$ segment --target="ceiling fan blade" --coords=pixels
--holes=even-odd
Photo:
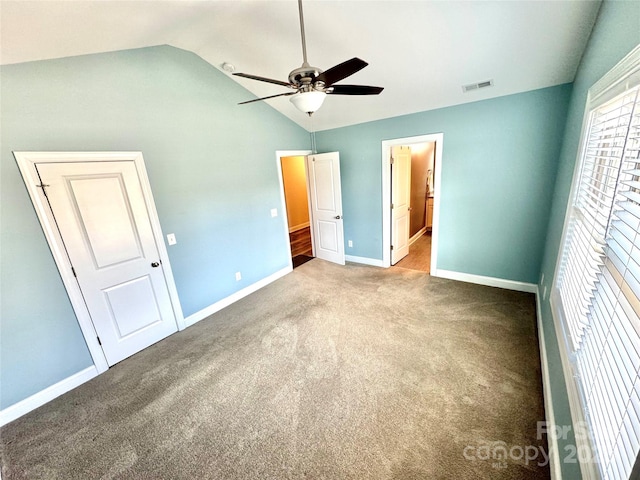
[[[325,86],[330,86],[339,81],[357,72],[367,66],[368,63],[356,57],[328,69],[316,77],[316,80],[324,82]]]
[[[246,78],[264,82],[275,84],[288,87],[293,87],[290,83],[278,80],[272,79],[267,78],[254,75],[241,73],[233,73],[233,75],[240,76]]]
[[[279,94],[269,96],[255,99],[243,102],[241,102],[237,105],[241,105],[255,102],[282,96],[287,96],[294,95],[298,92],[293,91],[295,92],[290,92]]]
[[[384,87],[379,87],[359,85],[335,85],[330,88],[334,89],[329,94],[348,95],[378,95],[383,91]]]

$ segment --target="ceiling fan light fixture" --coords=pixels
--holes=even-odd
[[[310,115],[319,109],[322,105],[326,97],[326,93],[321,91],[313,90],[314,91],[300,92],[294,95],[290,99],[291,103],[293,103],[296,108],[302,112]]]

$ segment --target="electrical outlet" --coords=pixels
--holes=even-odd
[[[236,272],[235,277],[236,281],[240,281],[242,279],[241,272]]]
[[[278,215],[278,213],[277,208],[273,208],[272,210],[271,208],[271,217],[277,217]]]
[[[174,245],[177,243],[176,239],[175,234],[171,233],[172,234],[167,234],[167,240],[169,245]]]
[[[348,247],[351,248],[353,247],[353,242],[352,240],[348,240]]]

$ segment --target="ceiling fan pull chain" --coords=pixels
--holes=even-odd
[[[311,131],[310,130],[311,147],[312,153],[315,154],[317,153],[316,139],[315,130],[313,124],[313,116],[309,115],[310,119],[310,123]]]

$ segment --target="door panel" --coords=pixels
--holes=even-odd
[[[123,197],[126,192],[121,175],[109,176],[111,177],[99,176],[95,177],[87,176],[81,178],[69,179],[69,190],[79,218],[79,224],[87,238],[86,244],[91,251],[95,265],[99,268],[107,267],[119,263],[140,258],[142,254],[139,236],[130,211],[128,207],[129,202]],[[108,223],[101,219],[109,219]]]
[[[318,247],[324,251],[329,252],[336,254],[338,253],[338,247],[337,242],[338,234],[337,229],[336,222],[319,221],[317,224],[319,231],[319,243]]]
[[[336,186],[339,190],[340,184],[336,185],[333,173],[333,165],[331,161],[324,161],[317,159],[314,162],[314,182],[316,186],[321,187],[314,190],[316,206],[318,210],[332,213],[336,211],[336,195],[337,197]]]
[[[404,215],[394,219],[393,231],[394,235],[392,244],[394,248],[393,252],[399,252],[395,255],[393,265],[395,263],[408,254],[408,235],[404,234],[409,223],[409,215]]]
[[[138,174],[133,161],[102,162],[45,163],[35,165],[43,184],[47,185],[46,194],[94,326],[110,366],[178,330]]]
[[[341,190],[339,156],[337,152],[309,155],[307,161],[309,176],[310,196],[314,242],[314,253],[315,257],[343,265],[345,264]]]
[[[391,264],[394,265],[409,253],[410,217],[411,157],[411,149],[407,146],[392,146],[391,187],[392,209],[391,213],[392,229],[392,241]]]
[[[158,300],[156,296],[149,275],[104,289],[106,300],[109,310],[111,323],[117,334],[118,342],[146,327],[150,327],[162,321]],[[135,302],[130,301],[135,297]]]

